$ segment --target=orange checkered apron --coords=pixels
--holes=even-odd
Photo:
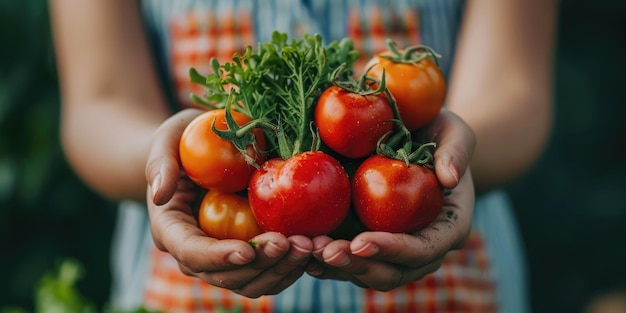
[[[450,252],[439,269],[418,281],[408,283],[388,292],[381,292],[370,289],[364,289],[347,282],[337,282],[329,280],[320,280],[303,288],[293,285],[277,296],[265,296],[255,299],[243,297],[224,289],[210,285],[198,279],[181,274],[175,259],[169,254],[153,249],[153,262],[144,296],[144,304],[147,308],[160,309],[170,313],[183,312],[212,312],[219,309],[240,312],[309,312],[313,311],[326,312],[416,312],[441,313],[471,312],[480,313],[497,312],[494,281],[490,276],[489,263],[482,240],[478,234],[473,231],[464,249]],[[319,295],[324,290],[338,290],[343,289],[346,296],[340,301],[336,299],[329,299]],[[330,309],[313,309],[317,306],[316,301],[332,303]],[[315,300],[307,299],[312,305],[304,309],[296,301],[304,301],[306,296]],[[293,297],[291,302],[278,299],[281,297]],[[340,298],[341,292],[332,292],[331,296]],[[300,280],[317,280],[305,275]],[[351,293],[345,291],[352,288]]]
[[[439,270],[418,281],[410,283],[388,292],[380,292],[369,289],[363,289],[347,282],[320,280],[305,275],[296,283],[277,296],[265,296],[254,300],[242,297],[230,291],[209,285],[198,279],[183,275],[171,255],[153,249],[151,268],[144,295],[144,305],[149,308],[161,309],[171,313],[180,312],[209,312],[221,309],[238,309],[245,312],[313,311],[312,307],[327,313],[314,301],[336,303],[330,306],[338,312],[345,312],[342,308],[346,307],[355,312],[478,312],[483,313],[496,312],[495,283],[491,276],[489,262],[483,241],[479,233],[473,232],[463,250],[450,252]],[[222,61],[230,59],[235,51],[243,51],[245,46],[253,44],[255,39],[250,12],[232,12],[228,14],[218,14],[214,12],[192,12],[172,20],[169,26],[171,41],[170,58],[173,81],[178,97],[184,106],[191,105],[189,93],[203,94],[204,89],[189,82],[188,69],[194,66],[201,74],[210,71],[209,58],[216,57]],[[402,28],[391,32],[378,11],[373,9],[370,16],[363,17],[355,11],[349,13],[347,35],[354,39],[356,49],[368,50],[372,53],[385,49],[385,38],[401,32],[404,42],[420,43],[418,16],[414,11],[407,11],[400,18]],[[336,297],[343,292],[348,295],[341,299],[329,299],[322,295],[328,290],[335,290],[326,296]],[[367,29],[363,28],[363,18],[369,21]],[[310,300],[311,306],[303,308],[305,302]],[[367,54],[363,54],[361,62],[367,61]],[[287,301],[287,297],[296,298]]]

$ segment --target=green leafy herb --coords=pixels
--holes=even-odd
[[[290,39],[285,33],[274,32],[271,42],[260,43],[255,51],[249,46],[243,54],[236,53],[231,61],[221,64],[215,59],[210,62],[213,72],[204,77],[194,69],[190,70],[191,81],[207,88],[203,98],[192,96],[194,101],[209,108],[223,108],[230,101],[232,108],[249,116],[254,119],[259,119],[275,127],[263,127],[268,140],[270,152],[286,159],[301,152],[315,150],[317,145],[316,130],[311,124],[311,116],[317,96],[336,79],[341,79],[351,75],[351,69],[358,56],[351,40],[334,41],[325,45],[321,35],[306,35],[300,40]],[[347,69],[335,75],[340,68]]]

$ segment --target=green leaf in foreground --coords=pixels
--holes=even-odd
[[[141,307],[131,310],[119,310],[111,307],[107,307],[102,310],[98,310],[95,305],[81,294],[77,287],[77,283],[83,278],[84,270],[80,263],[73,259],[65,259],[60,261],[54,271],[47,273],[41,278],[36,286],[34,294],[34,313],[95,313],[99,312],[108,313],[163,313],[165,312],[151,310]],[[15,307],[0,308],[0,313],[28,313],[26,309]]]
[[[56,273],[50,273],[43,276],[38,285],[35,296],[35,312],[40,313],[57,313],[66,312],[87,313],[96,312],[95,306],[82,296],[75,287],[76,284],[83,275],[83,269],[76,261],[70,260],[65,260],[59,264]]]

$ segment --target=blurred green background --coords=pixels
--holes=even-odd
[[[564,0],[561,6],[560,26],[556,65],[556,107],[555,130],[546,153],[533,170],[509,188],[519,217],[528,255],[533,312],[580,312],[586,302],[598,294],[626,288],[626,120],[626,96],[623,77],[626,70],[626,1],[598,0],[594,1]],[[83,263],[87,272],[79,287],[86,297],[100,305],[106,303],[109,289],[109,241],[115,216],[114,206],[84,186],[74,175],[65,162],[59,146],[58,134],[59,96],[45,0],[16,1],[0,0],[0,252],[0,308],[9,305],[32,307],[33,289],[39,278],[53,267],[59,258],[74,257]]]

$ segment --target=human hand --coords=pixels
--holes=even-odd
[[[204,111],[193,109],[188,109],[175,114],[161,125],[155,134],[146,168],[146,178],[149,183],[147,194],[147,202],[153,239],[158,249],[168,252],[178,261],[179,267],[184,274],[197,277],[212,285],[228,289],[247,297],[254,298],[264,295],[279,293],[298,279],[304,273],[304,265],[311,256],[313,245],[311,240],[303,236],[286,237],[278,233],[271,232],[258,235],[249,242],[238,240],[219,240],[209,237],[199,228],[194,211],[205,192],[191,181],[180,167],[178,147],[181,136],[187,124]]]
[[[349,280],[358,285],[382,291],[387,291],[411,281],[418,280],[439,268],[448,251],[462,248],[469,235],[474,204],[474,188],[469,163],[475,144],[474,133],[459,117],[448,111],[444,110],[429,127],[419,135],[435,139],[438,148],[435,152],[435,169],[439,181],[449,192],[445,197],[442,211],[435,221],[425,228],[413,234],[378,232],[364,232],[356,236],[352,241],[336,240],[326,236],[313,238],[315,259],[311,261],[307,267],[308,274],[321,278]]]

